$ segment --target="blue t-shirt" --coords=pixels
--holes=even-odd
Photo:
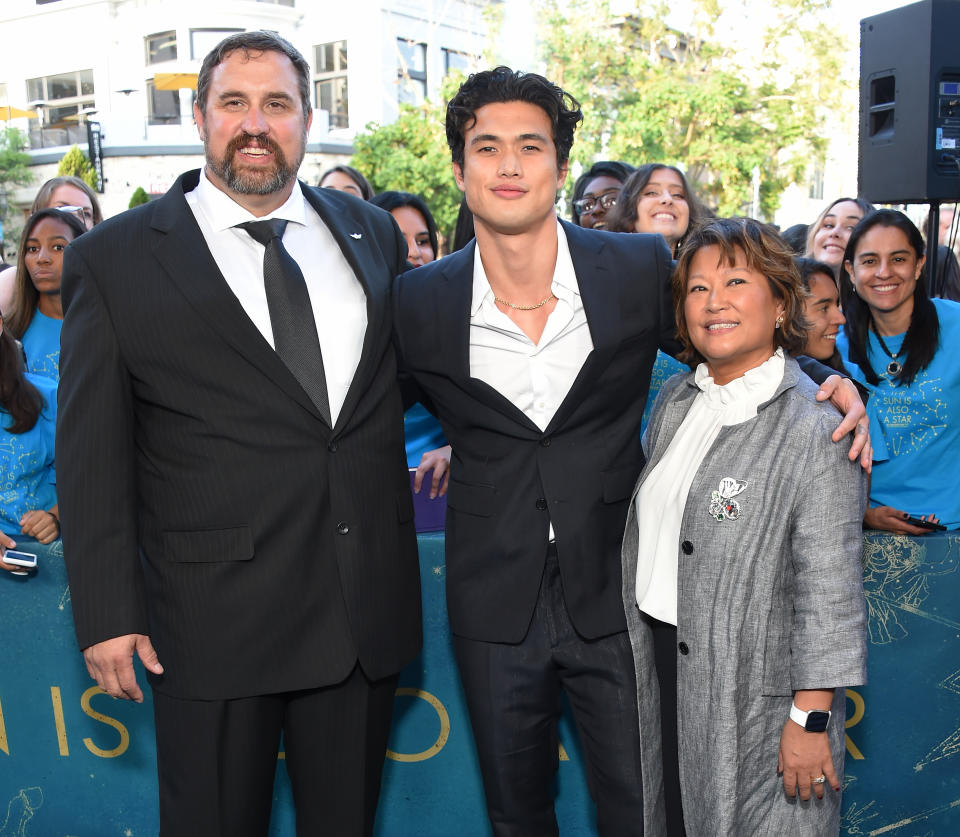
[[[438,420],[427,411],[421,404],[417,403],[407,410],[404,416],[404,430],[407,461],[409,468],[415,468],[419,466],[422,455],[429,451],[443,446],[447,444],[442,428]]]
[[[678,373],[690,373],[689,367],[658,349],[656,360],[651,373],[651,377],[647,400],[642,417],[641,432],[645,429],[654,403],[659,392],[666,380]]]
[[[934,298],[940,325],[940,336],[936,354],[927,368],[919,372],[912,384],[896,386],[886,371],[890,360],[872,331],[868,334],[868,358],[881,380],[877,385],[869,384],[858,366],[849,360],[849,344],[843,331],[838,335],[837,345],[852,376],[871,390],[871,441],[876,448],[877,433],[882,433],[888,456],[885,461],[874,463],[869,500],[872,506],[889,506],[916,516],[934,513],[948,529],[960,529],[960,493],[957,489],[957,464],[960,457],[960,365],[957,361],[957,352],[960,347],[960,303]],[[883,338],[889,351],[898,353],[906,336],[902,334]]]
[[[24,434],[12,434],[6,429],[13,423],[9,413],[0,406],[0,530],[15,538],[21,534],[20,519],[26,512],[39,509],[47,510],[57,503],[54,455],[57,383],[48,378],[27,373],[26,379],[37,388],[44,400],[44,407],[35,426]]]
[[[62,325],[62,320],[49,317],[36,310],[29,326],[21,339],[26,357],[28,372],[58,381],[59,377],[60,337]]]

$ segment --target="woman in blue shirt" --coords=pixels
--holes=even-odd
[[[58,381],[59,377],[60,332],[63,318],[60,290],[63,253],[70,241],[85,232],[85,227],[76,215],[54,208],[36,211],[27,221],[21,239],[18,255],[12,309],[9,315],[7,326],[13,336],[22,342],[26,356],[28,372]]]
[[[918,536],[930,530],[907,523],[907,517],[937,519],[949,529],[960,529],[960,494],[956,490],[956,464],[960,449],[960,366],[956,362],[956,349],[960,344],[960,303],[928,298],[924,278],[924,241],[918,228],[901,212],[884,208],[862,219],[852,232],[845,251],[841,287],[846,324],[836,342],[853,377],[869,388],[879,425],[871,424],[872,436],[883,433],[888,459],[874,464],[865,527]]]
[[[56,411],[56,383],[50,379],[23,372],[20,347],[10,334],[0,314],[0,568],[19,573],[20,568],[4,563],[2,558],[7,549],[13,548],[40,556],[61,555],[54,464],[54,446]]]

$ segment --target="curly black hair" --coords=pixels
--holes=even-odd
[[[494,69],[471,74],[448,103],[446,111],[446,135],[454,163],[462,166],[464,159],[465,133],[476,122],[476,111],[487,104],[520,101],[535,105],[543,109],[551,121],[558,166],[562,166],[567,162],[574,139],[574,131],[583,118],[579,102],[571,95],[541,75],[513,70],[505,66],[499,66]]]

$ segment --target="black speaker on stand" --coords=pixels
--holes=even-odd
[[[859,194],[874,203],[929,203],[931,208],[928,232],[928,277],[937,277],[937,246],[940,202],[960,200],[960,0],[925,0],[861,20],[860,111],[858,169]],[[928,283],[933,294],[937,294],[936,281]]]
[[[859,194],[876,203],[915,203],[958,199],[960,195],[960,0],[926,0],[861,20]]]

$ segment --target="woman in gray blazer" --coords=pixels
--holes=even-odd
[[[861,578],[861,522],[865,499],[861,470],[831,438],[837,416],[829,405],[816,401],[816,388],[790,356],[804,341],[802,287],[789,250],[771,228],[749,219],[716,219],[692,233],[684,247],[673,279],[678,332],[696,372],[671,377],[659,395],[643,446],[648,460],[631,502],[623,546],[623,596],[636,665],[647,835],[822,835],[838,833],[844,748],[845,687],[866,682],[865,608]]]

